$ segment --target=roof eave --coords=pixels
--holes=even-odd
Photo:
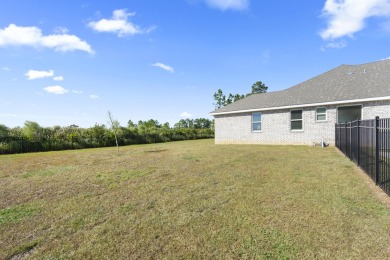
[[[276,107],[258,108],[252,109],[240,110],[221,112],[211,112],[210,115],[213,116],[221,115],[236,114],[247,113],[261,111],[280,110],[284,109],[288,109],[299,108],[316,106],[333,105],[348,103],[353,103],[366,102],[375,101],[390,100],[390,96],[386,96],[384,97],[366,98],[362,99],[344,100],[339,101],[323,102],[314,103],[306,104],[291,105]]]

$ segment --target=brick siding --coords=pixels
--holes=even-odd
[[[316,122],[316,107],[310,107],[302,108],[303,126],[303,130],[295,131],[290,131],[290,109],[270,111],[258,111],[262,113],[262,132],[252,132],[251,127],[252,113],[233,114],[225,115],[215,115],[215,144],[222,144],[226,143],[233,144],[267,144],[300,145],[310,145],[321,142],[322,138],[327,143],[334,145],[335,139],[335,126],[337,115],[337,105],[330,106],[318,106],[327,108],[327,122]],[[372,119],[378,116],[385,118],[390,118],[390,101],[381,101],[377,102],[372,102],[356,104],[342,104],[345,105],[362,105],[362,119]]]

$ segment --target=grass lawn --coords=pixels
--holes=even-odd
[[[379,201],[352,163],[333,147],[324,149],[317,147],[295,146],[214,145],[212,140],[201,140],[122,147],[120,156],[116,156],[116,148],[111,148],[0,156],[0,259],[18,257],[52,259],[62,258],[119,259],[159,258],[250,259],[326,258],[381,259],[390,258],[390,209]]]

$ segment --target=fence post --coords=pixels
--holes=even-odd
[[[376,170],[375,181],[377,186],[379,182],[379,116],[376,116],[375,121],[375,144],[376,150],[375,155],[376,153],[375,169]]]
[[[357,165],[361,166],[360,165],[360,121],[358,118],[357,123]]]
[[[348,155],[347,150],[348,137],[348,133],[347,122],[345,122],[344,126],[345,124],[345,145],[344,143],[345,147],[344,145],[345,149],[345,155]]]
[[[337,144],[339,149],[341,149],[340,142],[340,136],[341,132],[340,129],[340,125],[338,125],[338,130],[337,128],[338,133],[338,137],[339,136],[337,140]],[[336,125],[337,127],[337,124]]]
[[[353,158],[352,153],[352,122],[353,121],[349,122],[349,156],[351,159],[352,161],[352,156]]]
[[[26,148],[26,143],[24,138],[22,136],[21,141],[22,145],[21,146],[21,153],[25,153],[27,149]]]

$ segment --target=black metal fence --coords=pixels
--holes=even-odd
[[[390,196],[390,118],[384,119],[377,117],[372,120],[358,120],[346,123],[342,123],[336,124],[335,135],[336,147],[364,170],[372,179],[380,187]]]
[[[76,139],[66,142],[61,140],[51,140],[33,139],[29,139],[22,137],[0,137],[0,155],[3,154],[29,153],[34,152],[56,151],[59,150],[80,149]],[[83,148],[95,147],[91,145],[87,147],[85,144]]]
[[[63,138],[32,138],[9,136],[0,136],[0,155],[7,154],[54,151],[67,150],[90,148],[105,147],[115,146],[116,144],[114,136],[110,131],[108,134],[104,134],[97,136],[89,136],[76,135],[66,136]],[[173,128],[168,130],[162,129],[158,130],[160,131],[145,133],[131,132],[118,138],[118,142],[119,146],[139,144],[159,143],[164,142],[190,140],[214,138],[214,130],[207,128],[200,129],[190,128]]]

